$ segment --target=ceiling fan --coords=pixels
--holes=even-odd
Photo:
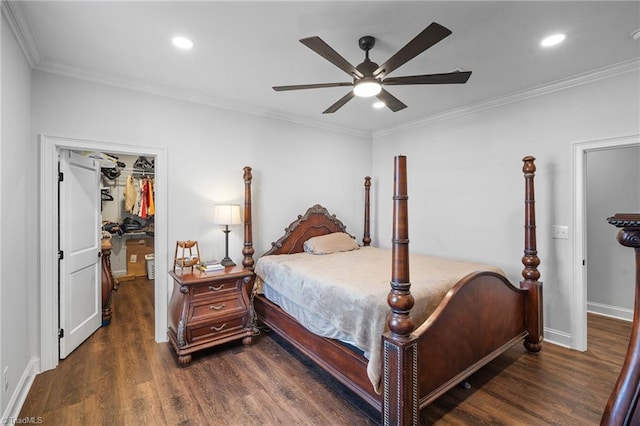
[[[419,34],[380,66],[369,59],[369,50],[375,46],[375,38],[371,36],[364,36],[359,39],[359,47],[366,52],[364,61],[355,67],[317,36],[302,39],[299,41],[348,74],[353,78],[353,82],[346,82],[277,86],[272,87],[276,91],[281,91],[335,87],[353,87],[348,93],[324,111],[323,114],[335,112],[355,96],[364,97],[375,96],[394,112],[399,111],[408,107],[381,86],[427,84],[465,84],[471,75],[471,71],[455,71],[446,73],[397,77],[386,77],[390,73],[451,34],[450,30],[437,23],[433,22]]]

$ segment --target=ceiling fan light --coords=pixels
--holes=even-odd
[[[172,39],[172,44],[177,48],[184,50],[189,50],[193,48],[194,44],[194,42],[190,39],[186,37],[181,36],[177,36]]]
[[[543,39],[540,43],[542,47],[551,47],[556,45],[559,44],[565,40],[566,36],[566,35],[562,33],[557,33],[559,34],[554,34],[547,37]]]
[[[361,97],[370,97],[375,96],[380,93],[382,88],[379,82],[374,78],[364,78],[355,84],[353,91],[356,96]]]

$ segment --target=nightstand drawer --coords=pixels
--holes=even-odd
[[[189,323],[209,320],[213,318],[222,317],[235,314],[242,314],[246,312],[246,308],[241,294],[237,292],[230,292],[220,297],[210,298],[204,300],[200,300],[191,304],[191,313]]]
[[[234,278],[236,279],[219,280],[205,284],[198,285],[192,287],[192,300],[198,300],[204,298],[214,297],[232,292],[236,292],[240,291],[242,283],[242,279]]]
[[[214,335],[218,338],[222,337],[226,334],[232,334],[243,328],[245,318],[244,313],[235,317],[228,318],[210,322],[193,327],[187,332],[189,336],[188,338],[192,343],[196,343],[200,340],[210,339]]]

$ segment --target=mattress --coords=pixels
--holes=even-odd
[[[387,329],[387,316],[390,311],[387,300],[391,275],[391,250],[371,247],[363,247],[353,251],[318,255],[303,253],[262,256],[256,263],[255,270],[258,280],[258,291],[293,317],[312,333],[325,337],[339,340],[360,349],[368,360],[367,373],[374,389],[380,393],[381,363],[381,336]],[[426,320],[451,288],[466,275],[478,271],[492,271],[505,275],[500,269],[493,266],[424,255],[412,254],[410,258],[410,270],[411,292],[415,300],[411,314],[417,326]]]

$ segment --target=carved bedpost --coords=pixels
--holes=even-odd
[[[540,274],[537,268],[540,264],[540,260],[537,255],[534,178],[536,169],[534,162],[536,158],[528,156],[523,159],[523,170],[525,181],[525,214],[524,237],[524,255],[521,260],[524,266],[522,273],[524,280],[520,282],[520,288],[528,290],[526,325],[528,333],[524,342],[525,348],[532,352],[539,352],[542,346],[543,336],[542,284],[539,280]]]
[[[368,176],[364,178],[365,180],[364,184],[365,192],[365,197],[364,220],[364,225],[363,246],[369,246],[371,242],[370,233],[370,197],[371,177]]]
[[[384,371],[383,396],[383,425],[418,425],[417,350],[416,341],[410,336],[415,326],[410,311],[414,304],[414,299],[410,292],[409,267],[408,208],[406,156],[396,156],[394,166],[393,224],[391,289],[387,299],[391,312],[388,321],[389,332],[383,334],[383,367]]]
[[[393,207],[392,263],[391,291],[388,296],[388,303],[392,311],[388,321],[388,328],[395,337],[410,335],[414,328],[414,322],[410,315],[410,311],[414,303],[414,299],[410,292],[409,267],[408,210],[408,203],[406,169],[406,156],[395,156],[395,165]]]
[[[636,275],[635,280],[635,297],[633,321],[631,336],[624,363],[616,384],[609,398],[601,420],[602,426],[624,425],[640,425],[640,299],[640,214],[618,214],[607,219],[610,224],[622,229],[618,232],[617,241],[624,246],[635,248]]]
[[[253,269],[254,262],[253,258],[254,250],[252,243],[252,202],[251,198],[252,168],[248,166],[243,168],[244,172],[244,182],[245,186],[244,203],[244,244],[242,252],[243,254],[243,260],[242,262],[244,269]]]

